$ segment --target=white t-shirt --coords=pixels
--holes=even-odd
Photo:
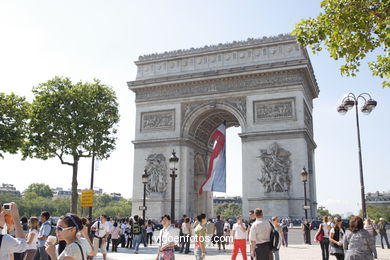
[[[72,257],[76,260],[83,260],[82,254],[83,252],[84,258],[85,260],[87,259],[87,255],[92,251],[92,249],[90,245],[84,238],[81,238],[76,240],[72,243],[66,246],[63,252],[59,255],[58,259],[60,260],[64,259],[64,257],[68,256]],[[81,246],[81,250],[80,248],[77,244],[77,243]]]
[[[225,234],[229,234],[230,232],[230,224],[228,223],[224,223],[224,232]]]
[[[323,223],[322,226],[323,226],[324,236],[325,238],[329,238],[328,224],[327,223]]]
[[[240,225],[237,223],[236,222],[233,226],[233,229],[232,229],[234,233],[234,239],[246,239],[247,237],[247,232],[242,231],[241,225]]]
[[[97,221],[91,226],[97,229],[96,230],[95,236],[101,237],[105,237],[103,236],[107,235],[105,234],[110,232],[109,226],[108,226],[107,222],[103,224],[102,222],[98,221]],[[98,228],[99,226],[99,230]]]
[[[161,229],[159,237],[160,237],[160,243],[161,247],[167,246],[168,245],[172,243],[177,243],[176,239],[177,239],[179,234],[178,230],[176,230],[174,226],[171,225],[166,228]]]
[[[32,230],[30,230],[28,235],[27,238],[27,242],[29,239],[31,234],[34,234],[34,237],[31,243],[29,244],[28,245],[27,250],[36,249],[37,249],[38,234],[38,230],[34,229]]]
[[[27,248],[27,246],[26,239],[17,238],[13,238],[12,236],[5,234],[4,233],[2,240],[2,244],[0,248],[0,259],[3,260],[9,260],[9,255],[12,253],[20,253],[24,252]]]

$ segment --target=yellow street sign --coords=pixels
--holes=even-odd
[[[93,207],[93,190],[83,190],[81,194],[81,207]]]

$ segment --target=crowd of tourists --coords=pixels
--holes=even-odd
[[[217,246],[219,250],[226,250],[226,245],[231,243],[233,247],[231,259],[235,260],[240,252],[243,259],[247,260],[247,242],[249,241],[249,254],[252,260],[280,260],[279,252],[281,245],[288,247],[288,220],[275,217],[267,221],[263,216],[263,211],[259,208],[249,211],[248,221],[243,220],[242,216],[237,216],[234,224],[227,219],[223,219],[219,216],[214,219],[208,218],[204,213],[192,219],[185,215],[177,222],[172,223],[169,214],[161,217],[161,229],[158,236],[154,237],[155,223],[150,220],[145,220],[136,215],[131,218],[116,219],[101,215],[99,219],[82,218],[74,214],[69,213],[59,218],[54,229],[50,220],[50,213],[46,211],[42,212],[39,217],[32,217],[21,220],[16,203],[9,203],[0,208],[0,260],[82,260],[93,259],[100,250],[105,260],[111,245],[111,251],[116,252],[118,247],[127,248],[133,248],[135,255],[139,253],[141,243],[145,247],[154,243],[158,247],[157,260],[174,260],[175,251],[186,254],[190,253],[191,244],[194,244],[193,254],[196,260],[205,259],[207,246]],[[383,218],[377,223],[369,219],[364,220],[359,217],[353,217],[350,221],[348,230],[344,228],[342,221],[338,218],[324,217],[323,222],[320,226],[313,241],[320,243],[323,260],[328,260],[331,254],[338,260],[342,259],[351,260],[367,260],[377,258],[375,243],[376,236],[381,235],[382,249],[385,245],[390,248],[386,232],[386,223]],[[307,231],[308,224],[306,220],[302,226],[306,243],[310,243]]]
[[[320,243],[323,260],[329,260],[329,255],[333,255],[338,260],[364,260],[377,259],[378,257],[376,247],[376,239],[379,233],[381,240],[381,245],[384,250],[384,241],[388,249],[390,249],[390,245],[388,239],[386,229],[386,221],[381,217],[377,223],[369,218],[363,219],[358,216],[352,217],[349,222],[349,229],[345,228],[341,219],[336,216],[333,220],[331,216],[325,216],[315,236],[314,241]],[[304,226],[303,230],[307,230]]]

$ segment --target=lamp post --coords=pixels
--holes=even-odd
[[[308,211],[307,202],[307,196],[306,185],[308,178],[308,174],[305,168],[304,167],[301,173],[301,179],[304,185],[304,207],[305,215],[305,219],[308,220],[308,214],[307,209]]]
[[[175,178],[178,176],[174,173],[177,169],[177,164],[179,160],[179,159],[176,155],[174,149],[169,160],[170,168],[170,170],[173,172],[170,174],[171,180],[172,178],[171,195],[171,218],[173,224],[175,220]]]
[[[142,173],[142,182],[144,186],[143,195],[143,220],[145,220],[146,206],[146,186],[149,181],[149,174],[148,176],[147,171],[145,168],[144,173],[143,175]]]
[[[94,180],[94,176],[95,160],[95,154],[96,153],[92,152],[92,160],[91,171],[91,175],[90,190],[93,190]],[[92,219],[92,213],[93,207],[89,207],[89,214],[88,214],[90,219]]]
[[[341,114],[344,115],[355,106],[356,120],[357,129],[358,149],[360,177],[361,192],[361,196],[362,210],[363,218],[367,217],[365,199],[365,197],[363,171],[362,157],[361,148],[360,131],[358,111],[358,103],[359,99],[364,99],[364,104],[361,108],[361,112],[367,115],[371,113],[373,109],[377,106],[377,102],[371,98],[371,96],[367,93],[363,93],[357,96],[353,93],[349,93],[346,97],[343,98],[341,105],[337,107],[337,111]]]

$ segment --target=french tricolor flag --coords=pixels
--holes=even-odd
[[[211,138],[216,142],[212,153],[210,158],[207,176],[205,181],[202,185],[199,191],[199,194],[202,194],[203,191],[207,191],[226,192],[226,121],[218,127],[212,135]]]

